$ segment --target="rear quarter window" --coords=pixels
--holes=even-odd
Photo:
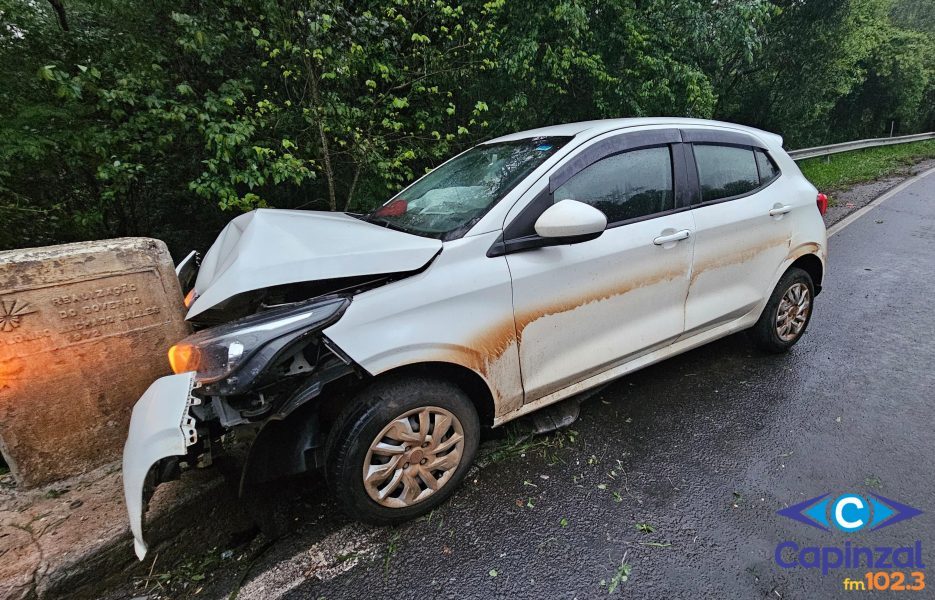
[[[763,150],[759,148],[755,150],[756,161],[760,178],[760,184],[764,186],[774,180],[780,175],[780,171],[769,155]]]

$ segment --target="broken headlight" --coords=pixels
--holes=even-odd
[[[196,381],[205,384],[216,382],[229,376],[249,361],[252,356],[271,341],[298,332],[308,332],[325,327],[338,319],[351,300],[341,297],[303,303],[256,314],[193,334],[169,349],[169,361],[175,374],[196,371]]]

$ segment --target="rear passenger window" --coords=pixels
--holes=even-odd
[[[760,185],[757,164],[752,148],[731,146],[697,144],[693,145],[702,194],[702,201],[706,202],[739,195],[752,191]]]
[[[553,197],[556,202],[566,199],[572,199],[586,203],[604,212],[610,224],[663,212],[674,208],[674,196],[671,157],[669,147],[665,146],[630,151],[608,157],[583,169],[555,191]]]
[[[779,169],[765,151],[761,149],[756,149],[755,151],[756,159],[761,185],[765,185],[777,178],[780,174]]]

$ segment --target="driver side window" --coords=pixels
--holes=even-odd
[[[555,202],[571,199],[586,203],[604,212],[610,225],[674,209],[674,196],[672,162],[669,146],[660,146],[623,152],[603,159],[587,167],[575,175],[555,191],[553,197]]]

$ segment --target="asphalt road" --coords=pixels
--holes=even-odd
[[[299,482],[299,488],[270,488],[291,531],[286,537],[267,547],[257,540],[243,558],[222,570],[199,596],[223,597],[242,583],[238,598],[585,598],[613,596],[635,598],[789,598],[848,597],[841,580],[862,577],[866,569],[844,570],[825,576],[813,569],[781,569],[772,558],[777,543],[788,539],[804,545],[842,544],[846,540],[865,545],[910,545],[921,539],[926,563],[935,561],[935,481],[932,477],[935,335],[932,304],[935,293],[935,173],[901,192],[830,239],[830,269],[806,336],[788,355],[768,356],[755,351],[740,334],[623,378],[583,404],[580,419],[566,431],[525,440],[503,438],[484,443],[485,460],[451,501],[427,518],[392,529],[366,528],[335,514],[336,506],[314,479]],[[852,534],[823,532],[777,515],[776,510],[828,492],[876,493],[930,512],[880,531]]]

